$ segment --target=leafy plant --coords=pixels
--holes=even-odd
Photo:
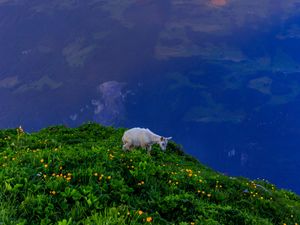
[[[63,126],[52,126],[35,133],[28,134],[19,128],[0,131],[0,224],[57,224],[61,225],[78,224],[183,224],[207,224],[211,225],[224,224],[254,224],[261,225],[284,224],[300,224],[300,197],[296,194],[286,190],[277,189],[273,184],[263,180],[251,180],[241,177],[229,177],[214,171],[187,154],[174,142],[170,142],[166,151],[161,151],[159,147],[154,145],[150,157],[144,149],[139,148],[126,152],[122,150],[121,138],[125,130],[106,127],[93,123],[89,123],[76,128],[67,128]]]

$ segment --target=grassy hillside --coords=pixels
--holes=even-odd
[[[208,168],[195,159],[183,153],[175,143],[170,143],[166,152],[162,152],[156,145],[153,150],[151,156],[147,155],[145,150],[141,149],[125,152],[121,150],[121,139],[124,129],[116,129],[95,124],[86,124],[80,127],[72,129],[61,126],[49,127],[37,133],[28,134],[19,129],[0,130],[0,224],[109,224],[113,225],[120,224],[215,224],[235,225],[248,224],[266,225],[275,224],[300,224],[300,197],[291,192],[277,189],[274,185],[262,180],[251,181],[242,177],[237,178],[225,176]]]

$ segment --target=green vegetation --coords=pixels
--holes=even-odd
[[[62,126],[49,127],[37,133],[27,134],[21,129],[0,130],[0,224],[57,224],[61,225],[80,224],[109,224],[113,225],[122,224],[177,224],[186,225],[191,224],[230,225],[255,224],[259,225],[284,224],[290,225],[300,223],[300,197],[289,191],[277,189],[274,185],[262,180],[251,181],[245,178],[236,178],[225,176],[206,167],[192,157],[187,155],[173,142],[169,143],[168,148],[166,152],[161,151],[158,146],[154,147],[150,157],[144,149],[136,149],[127,153],[121,150],[121,139],[124,129],[116,129],[95,124],[86,124],[73,129]]]

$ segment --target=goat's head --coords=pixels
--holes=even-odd
[[[160,139],[158,143],[159,145],[162,150],[166,150],[167,145],[169,140],[173,138],[171,137],[160,137]]]

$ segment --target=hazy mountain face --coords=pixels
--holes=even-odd
[[[110,1],[106,0],[59,0],[49,1],[27,0],[0,0],[0,128],[22,126],[29,132],[53,124],[62,124],[73,126],[92,120],[106,125],[147,127],[162,135],[173,136],[176,141],[183,144],[186,150],[203,162],[225,173],[253,177],[264,177],[282,186],[299,192],[298,171],[300,164],[299,142],[300,128],[300,106],[299,102],[300,86],[299,68],[300,56],[300,2],[296,0],[243,0],[167,0],[163,1],[137,0]]]

